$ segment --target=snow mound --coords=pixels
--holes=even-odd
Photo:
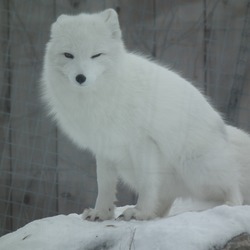
[[[200,212],[188,212],[175,216],[149,221],[132,221],[128,222],[111,220],[103,222],[93,222],[83,221],[80,215],[75,214],[55,216],[34,221],[14,232],[0,238],[0,250],[60,250],[64,249],[71,250],[132,249],[139,250],[165,249],[172,250],[203,250],[214,249],[222,246],[233,237],[245,232],[250,233],[250,206],[241,206],[235,207],[222,206]],[[120,213],[122,209],[118,209],[116,213]]]

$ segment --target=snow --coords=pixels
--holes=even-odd
[[[60,250],[64,249],[71,250],[132,249],[138,250],[157,249],[180,250],[206,250],[221,246],[222,247],[231,238],[244,232],[250,233],[250,206],[246,206],[230,207],[225,205],[199,212],[185,212],[181,214],[151,221],[132,221],[128,222],[112,220],[103,222],[93,222],[83,221],[80,215],[75,214],[65,215],[60,215],[39,220],[33,221],[22,228],[14,232],[0,238],[0,250]],[[120,214],[125,208],[119,208],[115,213]]]

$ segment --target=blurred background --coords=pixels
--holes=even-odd
[[[61,13],[74,14],[82,12],[95,12],[112,7],[118,11],[125,42],[128,49],[145,53],[176,70],[204,92],[229,123],[250,132],[250,0],[143,0],[137,1],[127,0],[0,0],[0,236],[16,229],[35,219],[60,214],[81,213],[85,207],[94,207],[97,192],[95,160],[90,153],[81,151],[66,138],[46,115],[39,97],[39,84],[42,68],[45,45],[49,38],[50,26]],[[119,200],[118,205],[131,204],[135,203],[137,197],[120,186],[118,194]]]

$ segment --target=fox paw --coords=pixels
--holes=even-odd
[[[128,221],[133,219],[138,220],[149,220],[153,219],[157,217],[154,213],[150,213],[143,211],[140,210],[136,208],[128,208],[116,219],[119,220],[123,220]]]
[[[99,210],[88,208],[90,209],[85,209],[83,212],[82,217],[84,220],[93,221],[100,221],[109,220],[113,218],[114,216],[114,211],[113,209],[103,210]]]

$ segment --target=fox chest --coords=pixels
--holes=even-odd
[[[102,114],[97,114],[94,112],[84,112],[84,110],[78,111],[69,110],[65,109],[60,109],[56,114],[56,119],[58,124],[66,135],[77,145],[82,148],[87,148],[91,150],[94,154],[104,155],[109,158],[121,158],[124,153],[125,148],[128,146],[131,136],[127,128],[116,119],[112,117],[102,116]]]

